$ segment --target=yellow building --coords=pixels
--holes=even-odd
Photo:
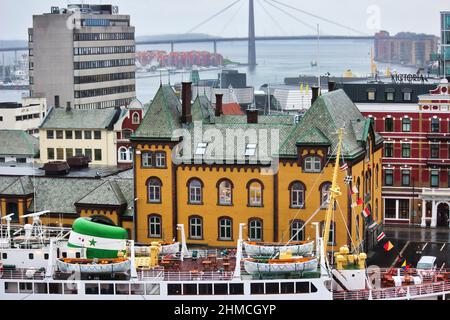
[[[138,242],[149,243],[156,240],[169,241],[179,237],[176,224],[184,224],[188,244],[200,246],[233,247],[236,243],[240,223],[246,223],[245,238],[256,241],[281,242],[315,238],[315,231],[310,222],[323,222],[328,191],[330,187],[339,127],[345,127],[343,154],[338,166],[346,164],[349,168],[340,172],[339,181],[343,193],[335,207],[329,245],[337,247],[346,244],[370,248],[376,236],[369,226],[375,221],[380,225],[382,221],[381,180],[381,155],[382,139],[373,129],[371,119],[365,119],[342,90],[334,91],[319,97],[300,121],[295,121],[294,117],[281,115],[259,116],[256,110],[248,110],[245,116],[222,115],[220,98],[214,110],[206,97],[196,97],[192,105],[190,83],[183,83],[182,102],[178,99],[170,86],[161,86],[139,128],[131,138],[135,151],[135,191],[136,195],[135,230]],[[352,206],[359,196],[364,203],[356,207]],[[353,184],[344,184],[344,178],[352,176]],[[371,214],[366,218],[361,213],[366,207]],[[352,187],[356,187],[360,193],[352,194]]]

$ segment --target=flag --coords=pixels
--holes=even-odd
[[[407,261],[405,259],[401,266],[404,271],[408,270],[409,269],[409,265],[407,265]]]
[[[383,246],[386,251],[390,251],[394,246],[393,245],[389,240],[384,246]]]
[[[304,87],[302,82],[300,86],[300,91],[303,96],[304,93]]]
[[[377,242],[379,242],[383,239],[384,239],[386,235],[384,234],[386,233],[382,232],[377,236]]]
[[[352,196],[354,194],[358,194],[358,192],[359,192],[357,187],[355,186],[353,186],[352,189]]]
[[[357,202],[358,207],[359,205],[363,205],[363,201],[360,197],[359,199],[358,197]]]
[[[367,227],[371,230],[376,228],[377,226],[378,228],[378,223],[376,222],[374,222]]]
[[[354,208],[358,206],[357,202],[353,202],[351,205],[351,208]]]
[[[348,164],[346,163],[344,163],[340,168],[341,171],[344,171],[348,169]]]
[[[346,176],[344,179],[345,184],[351,184],[352,182],[352,176]]]
[[[371,213],[368,207],[366,207],[362,212],[362,213],[366,219],[369,215],[370,216]]]

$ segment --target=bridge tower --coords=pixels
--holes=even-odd
[[[254,8],[254,0],[249,0],[249,22],[248,43],[248,63],[250,67],[252,67],[256,66],[256,48],[255,33],[255,29]]]

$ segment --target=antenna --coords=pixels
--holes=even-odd
[[[320,63],[319,59],[320,57],[320,28],[318,23],[317,26],[317,58],[318,76],[318,81],[319,93],[320,95],[321,87],[321,80]]]

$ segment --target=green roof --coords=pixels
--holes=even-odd
[[[19,196],[28,195],[34,193],[32,181],[29,176],[24,176],[22,177],[3,177],[0,180],[0,195]]]
[[[126,205],[127,202],[119,186],[116,181],[112,180],[108,180],[99,186],[94,190],[81,199],[76,202],[82,204],[96,204],[101,205],[99,204],[118,205],[116,206]]]
[[[33,157],[37,155],[39,151],[39,139],[36,138],[21,130],[0,130],[0,155],[23,156]]]
[[[84,110],[74,109],[68,111],[62,108],[52,108],[40,127],[44,129],[110,129],[118,118],[120,114],[121,110],[117,110],[113,108],[101,109],[88,109]]]

